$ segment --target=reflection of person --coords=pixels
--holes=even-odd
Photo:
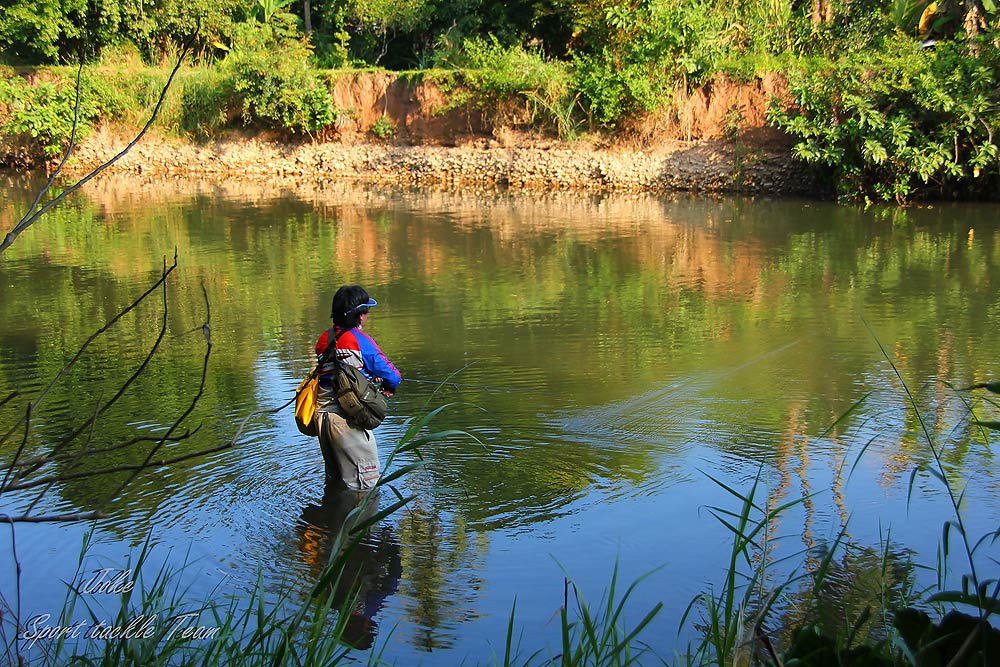
[[[375,617],[384,606],[387,598],[397,591],[402,573],[402,563],[400,546],[391,526],[382,524],[368,535],[347,535],[351,528],[371,518],[378,510],[377,494],[368,496],[366,506],[348,520],[349,513],[364,500],[365,496],[343,490],[328,479],[322,503],[306,505],[302,510],[299,543],[303,558],[309,566],[314,576],[319,577],[330,560],[338,556],[342,558],[342,576],[332,578],[333,607],[348,614],[343,627],[342,641],[355,648],[366,649],[372,647],[378,628]],[[333,554],[332,549],[339,531],[344,533],[341,554]],[[354,549],[347,548],[352,541],[358,542]],[[343,609],[348,601],[351,607]]]
[[[320,446],[324,459],[327,478],[339,482],[348,489],[356,491],[372,489],[380,476],[380,466],[375,438],[371,431],[352,426],[344,418],[333,391],[331,374],[334,369],[332,358],[320,371],[316,413]],[[369,310],[377,304],[360,285],[344,285],[333,296],[331,316],[335,327],[324,332],[316,343],[316,353],[321,356],[331,344],[336,344],[336,359],[361,369],[368,378],[380,384],[382,391],[388,396],[393,395],[401,380],[401,375],[372,338],[362,331],[369,315]]]

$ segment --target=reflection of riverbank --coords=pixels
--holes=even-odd
[[[427,467],[406,480],[414,505],[394,518],[404,576],[378,615],[357,617],[358,641],[370,634],[365,618],[377,620],[381,640],[398,623],[389,652],[399,663],[456,664],[476,638],[501,638],[514,599],[540,635],[562,601],[563,571],[600,583],[619,552],[629,579],[670,560],[661,580],[638,593],[642,606],[663,600],[681,607],[716,575],[720,548],[702,507],[726,504],[699,468],[742,490],[761,464],[779,503],[817,492],[817,501],[771,527],[798,537],[800,524],[813,542],[840,528],[827,489],[855,515],[851,537],[866,545],[878,544],[876,520],[906,525],[905,498],[910,469],[928,458],[897,393],[876,392],[838,426],[836,440],[819,436],[863,394],[893,383],[857,317],[871,317],[905,378],[992,378],[989,341],[997,316],[995,210],[967,205],[903,210],[898,224],[832,205],[645,194],[495,193],[483,198],[445,189],[429,192],[291,178],[199,182],[201,190],[175,202],[154,185],[181,189],[186,179],[123,174],[102,180],[19,239],[2,271],[7,292],[0,373],[11,388],[52,376],[98,323],[145,288],[164,251],[181,250],[161,365],[148,371],[155,383],[119,403],[129,429],[135,415],[176,415],[186,407],[202,366],[200,326],[206,316],[200,285],[209,293],[214,341],[212,382],[201,404],[202,438],[216,443],[253,409],[279,405],[308,369],[316,324],[328,315],[329,297],[315,288],[342,279],[374,281],[384,305],[373,325],[378,339],[413,377],[452,379],[464,388],[412,384],[397,396],[379,442],[394,443],[407,416],[424,414],[432,388],[441,402],[463,400],[489,408],[447,414],[442,425],[480,433],[488,448],[457,439],[426,448]],[[315,443],[298,435],[286,411],[252,431],[233,452],[156,477],[116,504],[119,516],[104,525],[108,543],[152,525],[172,545],[191,537],[212,562],[250,572],[258,562],[294,563],[295,581],[311,583],[295,528],[321,461]],[[59,428],[84,397],[100,396],[95,380],[140,354],[159,329],[158,309],[81,370],[45,426]],[[987,447],[948,446],[949,466],[974,474],[969,507],[984,522],[994,515],[996,478]],[[71,479],[54,490],[61,505],[88,509],[107,491]],[[27,562],[48,565],[50,550],[19,535],[20,549],[34,550]],[[900,471],[884,488],[868,482],[891,459]],[[832,471],[848,470],[870,441],[851,488]],[[321,567],[333,551],[309,550]],[[307,521],[319,543],[330,535]]]
[[[112,168],[117,171],[148,174],[209,174],[237,178],[297,177],[413,185],[446,184],[459,187],[589,191],[672,191],[745,192],[775,194],[800,194],[816,192],[816,185],[801,166],[793,163],[786,146],[736,146],[720,141],[666,142],[652,150],[603,150],[566,144],[539,147],[425,146],[398,146],[378,144],[307,143],[292,145],[253,139],[226,140],[197,145],[147,137]],[[111,158],[126,145],[127,139],[98,132],[77,148],[69,170],[80,174]]]

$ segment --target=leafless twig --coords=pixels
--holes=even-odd
[[[224,449],[232,445],[236,438],[224,445],[173,457],[156,457],[163,446],[188,439],[198,428],[178,434],[184,420],[193,412],[204,391],[211,345],[209,322],[203,324],[207,345],[199,387],[188,407],[171,425],[165,434],[156,438],[134,437],[112,445],[95,448],[91,446],[97,420],[126,393],[131,386],[145,371],[166,335],[168,308],[165,283],[177,265],[177,251],[169,268],[165,262],[161,276],[153,285],[88,338],[74,355],[42,390],[27,404],[21,417],[0,436],[1,448],[21,429],[20,442],[0,482],[0,494],[43,487],[24,513],[16,517],[1,515],[0,521],[68,521],[94,517],[100,513],[81,513],[41,516],[31,514],[34,507],[56,483],[72,479],[123,472],[133,473],[110,497],[115,497],[145,469],[171,464]],[[157,290],[162,290],[163,310],[159,334],[141,363],[107,401],[98,401],[91,415],[52,446],[47,454],[24,458],[25,451],[32,439],[32,418],[51,390],[84,355],[92,343],[140,305]],[[43,205],[39,205],[67,162],[75,146],[79,124],[83,60],[76,74],[76,97],[72,130],[68,145],[60,162],[21,219],[0,243],[0,253],[10,246],[19,235],[53,207],[124,156],[141,140],[158,116],[167,93],[197,35],[197,30],[182,48],[181,53],[146,124],[124,149]],[[94,470],[73,470],[79,463],[95,454],[128,449],[143,442],[152,442],[153,446],[141,463]],[[46,475],[40,471],[56,463],[69,469]],[[16,390],[0,401],[1,406],[14,400],[19,394]],[[81,442],[83,447],[70,449],[69,444]],[[210,305],[205,292],[206,310]]]
[[[40,189],[28,210],[23,217],[22,222],[35,212],[44,194],[49,190],[68,160],[75,145],[78,130],[81,95],[81,85],[84,59],[81,55],[76,77],[74,115],[69,143],[58,166],[51,172],[45,185]],[[9,245],[5,238],[4,244]],[[4,247],[0,247],[1,252]]]
[[[10,665],[15,664],[13,657],[18,656],[17,664],[23,664],[23,660],[19,650],[19,638],[21,626],[19,617],[21,606],[21,581],[22,567],[17,552],[16,532],[13,521],[8,521],[10,528],[11,550],[13,563],[15,568],[15,605],[14,642],[4,641],[6,657]],[[5,624],[0,622],[0,637],[5,637]],[[9,604],[0,595],[0,602],[9,609]]]
[[[165,285],[167,278],[177,267],[177,259],[175,250],[174,262],[169,268],[165,266],[160,279],[128,306],[113,317],[86,340],[71,360],[65,364],[49,383],[32,402],[27,405],[24,416],[13,425],[0,439],[1,448],[18,429],[24,427],[24,433],[21,444],[16,453],[0,486],[0,496],[9,483],[15,482],[36,471],[37,467],[20,468],[19,462],[28,439],[31,415],[44,400],[53,387],[83,356],[88,347],[97,339],[109,330],[126,315],[134,310],[151,294],[158,288],[163,288],[165,296]],[[98,410],[103,411],[118,400],[131,383],[137,378],[159,346],[165,332],[161,326],[161,333],[143,363],[123,385],[112,399]],[[81,434],[87,428],[86,423],[53,447],[58,451]],[[164,312],[164,328],[166,319],[166,312]],[[164,295],[164,309],[166,304]]]
[[[100,447],[90,447],[95,422],[108,408],[125,394],[127,390],[145,370],[166,334],[168,309],[165,281],[177,266],[176,255],[170,267],[165,264],[160,279],[137,299],[127,306],[87,339],[71,360],[65,364],[55,377],[25,408],[24,414],[0,440],[2,446],[19,429],[23,429],[18,448],[0,484],[0,494],[41,488],[41,492],[31,503],[26,511],[17,516],[0,516],[0,521],[70,521],[101,516],[100,512],[34,516],[32,510],[56,483],[78,479],[127,472],[132,473],[127,480],[114,491],[109,499],[114,499],[142,471],[155,467],[169,466],[189,459],[221,451],[233,445],[236,438],[222,445],[206,448],[176,456],[157,456],[164,445],[178,443],[198,432],[198,427],[180,432],[183,423],[193,411],[204,393],[211,350],[210,325],[207,320],[201,329],[206,333],[206,350],[198,389],[183,413],[174,420],[166,433],[160,436],[136,436],[117,443]],[[162,314],[160,330],[156,340],[138,368],[124,381],[112,397],[106,401],[99,401],[90,417],[55,444],[48,453],[25,458],[24,454],[31,440],[32,418],[53,387],[83,356],[92,343],[153,294],[157,288],[162,292]],[[95,454],[124,450],[142,443],[154,443],[141,463],[116,465],[98,469],[74,470],[79,463]],[[43,469],[55,463],[62,464],[66,469],[49,474],[39,474]],[[210,314],[210,306],[206,292],[203,287],[206,309]],[[71,444],[82,440],[84,447],[70,448]]]
[[[206,333],[206,350],[204,355],[200,382],[198,390],[185,412],[178,417],[165,434],[150,451],[143,462],[112,496],[119,494],[123,489],[135,479],[136,475],[151,464],[153,458],[162,447],[171,437],[173,433],[192,412],[203,395],[208,371],[208,364],[212,348],[211,335]],[[211,313],[210,304],[205,286],[202,283],[202,291],[206,308],[206,320],[201,329],[205,332],[210,332],[211,320]],[[166,321],[164,317],[164,327],[161,333],[161,339],[166,330]],[[166,296],[164,292],[164,312],[166,312]]]
[[[184,422],[194,411],[205,391],[211,349],[210,305],[206,289],[202,286],[206,309],[206,321],[201,327],[206,343],[199,386],[186,409],[173,422],[161,437],[139,436],[101,447],[92,447],[98,419],[119,400],[145,371],[166,335],[168,308],[166,282],[177,266],[177,251],[169,268],[165,259],[161,276],[154,284],[89,337],[43,389],[26,404],[22,416],[0,436],[0,450],[21,431],[18,445],[0,483],[0,495],[32,489],[42,489],[26,509],[17,514],[0,513],[0,523],[10,524],[16,600],[13,608],[0,596],[0,621],[11,620],[15,634],[13,642],[4,641],[4,656],[13,664],[25,660],[19,649],[21,594],[21,565],[16,551],[15,525],[19,523],[74,522],[104,518],[100,510],[67,513],[33,514],[34,508],[56,483],[121,473],[130,473],[128,477],[110,496],[111,501],[144,471],[159,467],[166,467],[222,451],[234,446],[250,419],[256,415],[276,412],[287,407],[291,400],[278,408],[253,412],[244,419],[231,439],[221,444],[182,454],[163,455],[163,447],[189,439],[199,428],[182,430]],[[47,453],[26,458],[25,453],[32,442],[32,419],[52,389],[82,358],[91,345],[158,290],[162,291],[162,319],[158,336],[141,363],[107,401],[99,400],[90,416],[51,447]],[[77,73],[73,129],[68,146],[61,160],[22,218],[0,243],[0,254],[10,246],[19,235],[49,210],[128,153],[145,134],[156,118],[174,78],[195,39],[194,34],[185,45],[146,125],[123,150],[45,204],[39,205],[68,160],[75,145],[79,119],[82,64]],[[142,443],[154,443],[140,463],[111,465],[99,469],[75,470],[83,460],[97,454],[126,450]],[[16,389],[0,399],[0,406],[10,403],[21,395]],[[44,474],[46,470],[57,464],[65,467],[59,473]],[[0,638],[4,637],[6,622],[0,622]],[[70,444],[82,441],[84,447],[71,449]],[[10,611],[8,620],[1,618]]]
[[[161,436],[138,436],[106,447],[90,448],[85,452],[89,455],[103,454],[121,450],[137,444],[159,442],[163,440],[174,444],[190,438],[200,430],[200,426],[168,439]],[[22,461],[20,465],[33,465],[42,466],[58,462],[61,458],[56,454],[46,454]]]
[[[33,224],[45,213],[99,174],[111,166],[123,157],[141,140],[158,116],[164,100],[176,74],[179,70],[197,35],[196,30],[182,48],[181,53],[162,90],[158,100],[147,122],[139,132],[122,150],[109,160],[99,166],[55,197],[39,208],[38,204],[45,192],[49,190],[56,177],[60,173],[75,145],[75,140],[78,123],[80,92],[80,71],[77,75],[77,96],[71,140],[61,162],[40,191],[31,207],[21,220],[7,233],[0,245],[0,253],[6,250],[20,234]]]

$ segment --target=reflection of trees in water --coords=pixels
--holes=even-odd
[[[886,341],[908,341],[895,358],[906,377],[955,377],[979,372],[990,360],[976,344],[997,327],[998,232],[990,208],[908,210],[893,225],[856,210],[822,204],[629,195],[520,195],[389,189],[275,179],[252,182],[123,177],[93,183],[71,207],[52,211],[52,224],[30,231],[11,250],[16,262],[0,267],[0,283],[16,283],[24,298],[0,300],[0,385],[17,386],[25,367],[45,376],[66,357],[71,342],[159,264],[150,249],[178,247],[186,275],[172,303],[171,336],[201,324],[200,300],[189,296],[204,282],[214,307],[213,383],[203,401],[207,432],[220,415],[241,410],[264,390],[248,362],[273,354],[292,378],[306,368],[315,318],[327,315],[329,297],[314,288],[320,282],[374,280],[390,305],[373,324],[384,350],[400,350],[399,365],[441,378],[475,358],[479,363],[458,381],[487,384],[525,382],[541,396],[527,398],[515,392],[461,395],[505,415],[504,431],[536,428],[538,415],[554,413],[569,401],[584,410],[625,401],[672,378],[703,371],[705,366],[740,367],[749,355],[777,348],[776,336],[803,326],[830,327],[840,339],[852,335],[859,311],[885,310]],[[822,441],[793,439],[824,430],[859,393],[859,381],[873,366],[869,344],[830,355],[826,335],[796,331],[804,340],[775,362],[704,390],[707,395],[736,405],[753,396],[755,424],[768,434],[764,456],[782,458],[780,475],[797,474],[806,460],[820,466]],[[566,496],[589,489],[595,479],[642,479],[664,456],[637,446],[549,446],[530,434],[513,445],[500,466],[484,466],[474,455],[449,456],[444,484],[463,487],[462,513],[473,520],[524,507],[520,515],[552,515]],[[199,356],[171,349],[167,366],[149,371],[156,384],[147,392],[164,411],[183,404],[185,381],[197,367]],[[893,484],[924,456],[922,445],[904,436],[901,445],[879,452]],[[60,493],[71,502],[85,508],[98,490],[75,484]],[[136,508],[152,515],[169,495],[166,491],[130,499]],[[717,432],[739,432],[744,425],[723,412],[710,416]],[[113,346],[86,373],[96,375],[122,358]],[[795,369],[795,394],[772,379],[788,365]],[[761,458],[735,442],[716,445],[746,461]],[[958,465],[969,457],[960,445],[945,452]],[[143,416],[148,399],[128,404],[127,413]],[[210,472],[221,485],[229,483],[226,469]],[[149,337],[148,325],[139,323],[134,335]],[[186,339],[170,339],[172,348],[189,347]],[[441,345],[441,332],[448,332],[455,344]],[[395,405],[407,410],[405,391]]]
[[[852,466],[864,457],[873,458],[882,474],[880,483],[895,486],[902,475],[937,486],[941,481],[925,469],[934,462],[925,427],[949,472],[949,484],[966,489],[971,478],[985,493],[996,487],[997,471],[984,464],[990,460],[988,434],[977,432],[972,416],[999,412],[996,404],[956,390],[933,376],[919,387],[912,387],[914,408],[902,387],[888,386],[878,391],[870,406],[864,405],[846,423],[846,431],[831,437],[830,455],[820,458],[830,467],[832,500],[838,511],[842,539],[832,544],[816,541],[817,517],[809,494],[826,489],[813,489],[815,478],[810,476],[810,450],[804,401],[790,400],[784,430],[777,440],[772,466],[777,485],[766,501],[769,509],[802,497],[802,541],[805,546],[802,569],[809,575],[785,604],[771,627],[787,640],[794,629],[814,625],[820,634],[844,640],[853,635],[855,644],[885,640],[893,621],[892,611],[910,605],[917,596],[917,567],[909,550],[894,550],[887,544],[874,548],[851,542],[844,488]],[[773,545],[768,542],[765,550],[755,552],[755,566],[775,562]],[[952,375],[951,352],[935,354],[940,374]],[[903,370],[910,359],[898,343],[892,353],[894,365]],[[778,535],[781,517],[769,524],[769,532]],[[767,570],[765,581],[774,586],[774,575]]]
[[[402,541],[406,546],[403,551],[403,565],[407,575],[402,587],[408,598],[405,604],[406,616],[413,626],[411,642],[419,648],[428,651],[449,647],[453,644],[459,623],[477,618],[477,598],[481,583],[480,575],[489,546],[487,534],[471,529],[460,514],[445,515],[439,507],[426,508],[418,500],[404,511],[399,526]]]
[[[373,496],[359,513],[349,516],[362,502],[363,495],[338,489],[328,483],[321,504],[308,504],[301,511],[301,521],[296,528],[300,556],[306,564],[313,579],[318,579],[329,562],[338,555],[344,554],[343,574],[333,580],[333,609],[342,610],[347,603],[349,616],[344,627],[343,641],[357,648],[371,648],[378,631],[377,617],[389,597],[397,591],[403,570],[399,540],[392,526],[384,522],[377,524],[360,537],[347,535],[352,527],[371,519],[378,511],[378,498]],[[340,554],[335,554],[333,550],[341,530],[344,535]]]
[[[773,629],[784,636],[783,643],[787,645],[788,635],[796,628],[814,624],[822,633],[832,637],[846,638],[867,611],[871,614],[864,623],[857,627],[855,645],[869,641],[877,642],[885,638],[892,623],[891,610],[907,606],[915,581],[915,566],[909,552],[886,549],[880,550],[858,545],[849,544],[839,547],[818,585],[809,577],[796,592],[790,595],[789,602],[775,620]],[[826,549],[830,546],[824,544],[817,547],[811,557],[816,562],[823,561],[827,556]]]

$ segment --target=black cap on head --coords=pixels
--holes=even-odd
[[[368,308],[375,306],[377,302],[369,296],[366,290],[359,285],[345,285],[340,287],[333,297],[331,312],[331,317],[336,325],[346,328],[351,328],[358,325],[361,314],[368,312]]]

